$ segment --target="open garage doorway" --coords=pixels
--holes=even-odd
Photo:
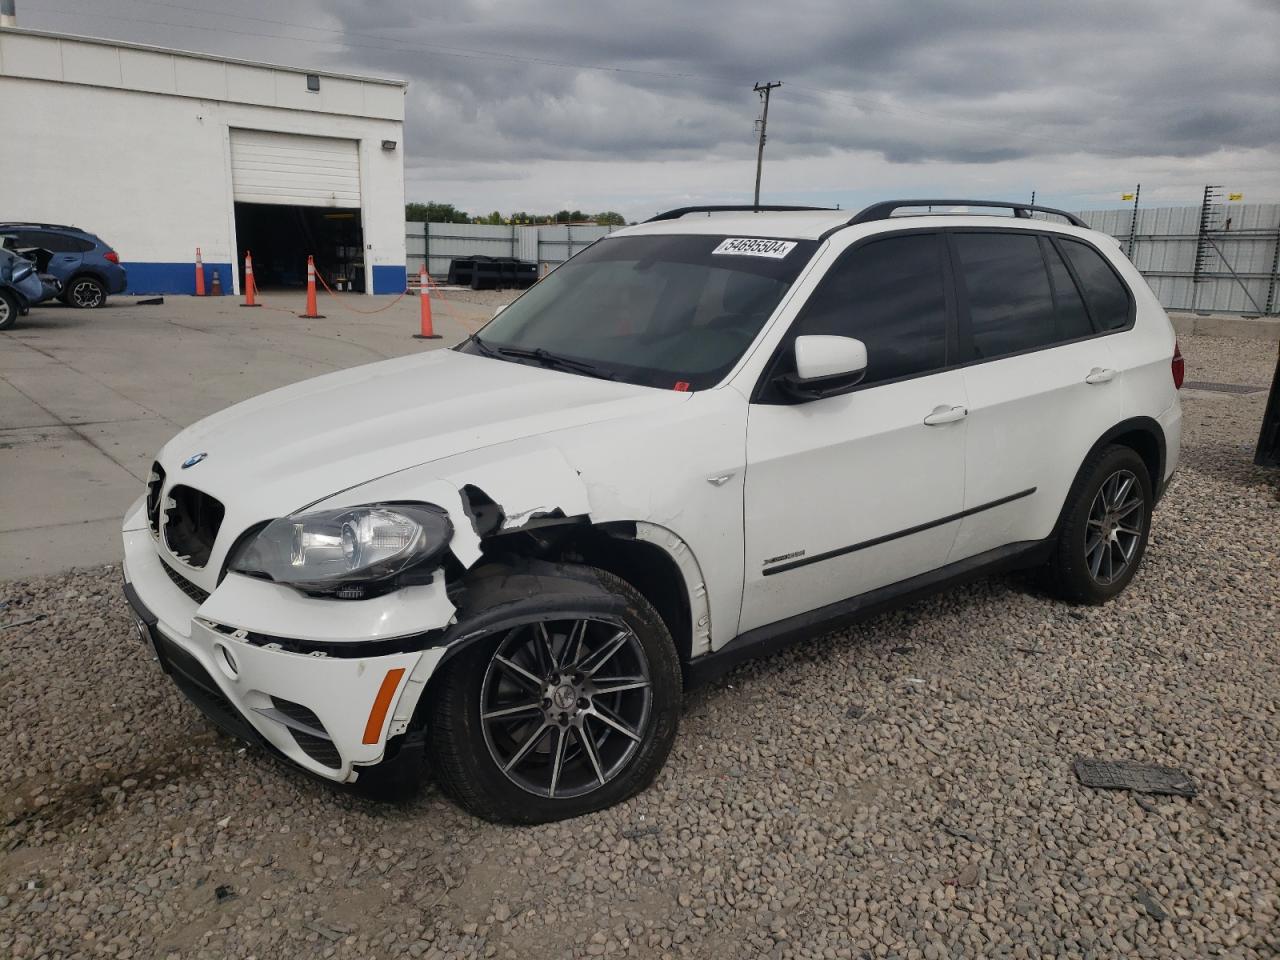
[[[319,276],[335,290],[365,291],[366,279],[362,222],[359,150],[357,141],[233,127],[230,131],[230,152],[238,265],[242,272],[245,251],[252,251],[256,284],[260,289],[305,287],[307,256],[314,256]]]
[[[306,287],[306,256],[314,256],[318,273],[332,289],[361,292],[365,290],[364,248],[361,211],[292,205],[236,202],[234,206],[236,235],[243,290],[243,259],[246,251],[252,251],[256,286],[262,290]]]

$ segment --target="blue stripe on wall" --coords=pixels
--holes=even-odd
[[[372,270],[372,285],[374,294],[397,294],[404,293],[407,288],[407,280],[406,267],[402,265],[373,265]]]
[[[158,263],[154,262],[124,262],[128,280],[125,292],[129,294],[180,294],[193,295],[195,291],[195,262]],[[204,267],[206,293],[211,292],[214,272],[218,273],[224,295],[232,295],[232,265],[228,263],[213,263],[205,262]]]
[[[127,294],[180,294],[193,295],[195,291],[195,263],[123,262],[128,275]],[[405,292],[407,285],[406,268],[402,265],[374,265],[372,271],[373,294],[399,294]],[[219,272],[223,294],[230,295],[232,291],[232,265],[228,263],[206,263],[204,267],[206,293],[211,291],[214,271]]]

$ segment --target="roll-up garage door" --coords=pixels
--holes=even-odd
[[[358,141],[232,128],[230,136],[234,201],[249,203],[356,208],[360,207]]]

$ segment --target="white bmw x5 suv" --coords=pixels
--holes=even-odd
[[[159,452],[147,489],[124,519],[125,589],[144,639],[178,687],[218,725],[339,783],[429,767],[449,794],[480,817],[524,823],[561,819],[613,804],[646,787],[675,739],[683,689],[749,657],[995,568],[1040,567],[1063,599],[1099,604],[1125,588],[1142,560],[1155,506],[1175,469],[1179,449],[1182,360],[1166,313],[1114,241],[1059,210],[985,202],[911,200],[877,204],[858,214],[806,207],[677,209],[598,241],[529,290],[465,343],[318,377],[247,401],[185,429]],[[962,204],[968,213],[894,215]],[[973,214],[992,206],[1015,216]]]

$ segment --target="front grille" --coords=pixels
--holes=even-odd
[[[193,656],[156,630],[153,634],[157,656],[166,673],[170,675],[183,694],[222,731],[234,737],[251,742],[258,742],[258,735],[243,717],[224,696],[211,676]]]
[[[154,537],[159,535],[159,525],[161,498],[165,476],[165,472],[157,461],[152,465],[146,488],[146,509],[149,527]]]
[[[165,523],[164,528],[165,541],[171,551],[190,567],[201,568],[207,564],[225,512],[220,501],[200,491],[185,485],[175,485],[170,490],[164,504]]]
[[[335,769],[341,766],[341,757],[323,725],[315,713],[305,706],[272,696],[272,703],[279,712],[296,723],[286,727],[301,750],[317,763]],[[305,731],[302,727],[310,728]]]
[[[172,568],[162,560],[161,566],[172,582],[186,595],[198,604],[202,604],[209,598],[210,594]]]

